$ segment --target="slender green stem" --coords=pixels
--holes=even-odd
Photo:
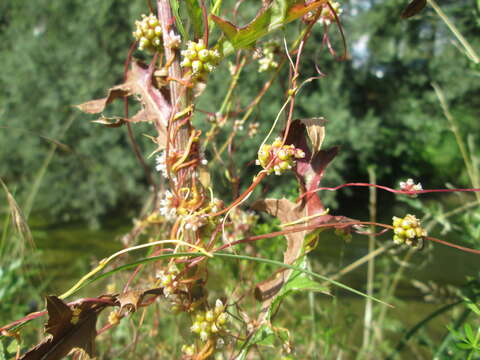
[[[306,269],[296,266],[287,264],[274,260],[255,257],[216,252],[212,254],[214,258],[222,258],[251,261],[268,264],[283,268],[295,270],[306,274],[316,279],[326,281],[336,286],[360,296],[365,297],[370,297],[364,293],[341,283]],[[108,277],[120,271],[132,268],[145,263],[176,257],[206,257],[205,253],[199,252],[186,252],[184,253],[171,253],[143,259],[127,264],[118,267],[110,271],[94,277],[90,276],[83,281],[73,290],[69,290],[69,296],[86,286],[103,278]],[[393,306],[372,296],[371,299],[389,307]],[[88,276],[93,272],[89,272]],[[61,296],[65,298],[65,294]]]
[[[368,354],[371,341],[370,338],[373,320],[373,302],[367,297],[365,306],[364,323],[362,351],[364,354]],[[368,259],[367,274],[367,295],[372,296],[374,289],[375,263],[374,262],[375,256]],[[375,187],[370,187],[369,196],[369,204],[370,222],[376,222],[377,193]],[[368,240],[368,253],[373,253],[375,250],[375,236],[373,235],[369,235]],[[369,182],[372,184],[376,184],[376,174],[373,166],[368,166]],[[370,225],[370,230],[372,234],[375,234],[375,227]]]
[[[230,103],[233,92],[238,83],[239,78],[244,66],[246,62],[246,56],[244,56],[241,61],[237,68],[233,77],[232,78],[229,88],[221,106],[220,111],[219,109],[220,114],[224,114],[228,104]]]
[[[26,201],[24,207],[24,212],[25,218],[27,221],[32,210],[34,201],[39,190],[41,184],[46,173],[47,169],[53,158],[58,148],[58,143],[53,142],[49,151],[40,169],[36,175],[33,184]],[[72,124],[75,119],[75,116],[71,115],[68,120],[60,131],[59,136],[59,140],[66,133]]]
[[[463,36],[454,24],[450,20],[434,0],[427,0],[431,7],[434,9],[437,14],[444,22],[452,32],[456,38],[457,38],[464,48],[468,57],[477,64],[480,62],[480,59],[478,55],[470,44]]]
[[[317,336],[316,320],[315,301],[315,292],[311,291],[308,294],[308,298],[311,321],[311,340],[312,344],[314,344],[318,341]],[[316,360],[318,359],[318,355],[317,346],[313,346],[313,348],[311,352],[311,358],[312,360]],[[311,270],[311,265],[307,258],[307,266],[308,270]]]
[[[472,165],[471,160],[466,147],[465,143],[462,138],[461,134],[455,119],[451,114],[443,92],[439,85],[436,83],[432,83],[432,84],[445,116],[450,125],[451,130],[455,137],[458,146],[462,155],[463,160],[465,164],[470,181],[473,187],[478,188],[480,184],[477,183],[476,179],[479,177],[475,176],[475,171]],[[480,193],[475,193],[478,202],[480,200]]]

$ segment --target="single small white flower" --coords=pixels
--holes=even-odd
[[[223,348],[224,344],[225,346],[225,342],[222,338],[218,338],[217,341],[216,345],[219,349]]]
[[[170,30],[170,31],[168,34],[167,39],[166,46],[170,48],[175,49],[179,47],[181,43],[181,39],[180,35],[176,35],[173,31],[174,30]]]
[[[200,333],[200,337],[203,342],[204,340],[204,342],[208,340],[208,333],[205,331],[201,331]]]

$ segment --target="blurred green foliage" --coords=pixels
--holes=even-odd
[[[119,208],[125,209],[141,203],[146,189],[144,175],[130,148],[125,129],[108,129],[89,122],[92,118],[72,109],[72,105],[103,95],[108,87],[121,82],[124,60],[131,42],[131,30],[134,20],[147,9],[145,1],[69,0],[54,3],[43,0],[33,3],[8,0],[0,3],[0,58],[2,65],[0,76],[0,172],[22,200],[52,145],[37,135],[44,135],[65,143],[71,151],[58,149],[43,181],[34,210],[54,221],[64,221],[79,218],[93,222]],[[399,14],[406,2],[400,0],[374,1],[345,2],[342,23],[345,28],[350,58],[340,63],[322,45],[322,26],[317,26],[303,55],[302,78],[316,75],[315,64],[328,76],[308,84],[297,99],[296,117],[325,116],[328,120],[326,146],[341,145],[342,151],[326,174],[325,184],[367,180],[367,165],[376,164],[378,181],[390,185],[408,177],[418,178],[427,187],[442,187],[448,181],[458,187],[469,186],[462,160],[430,83],[437,82],[443,87],[448,101],[464,135],[478,133],[480,125],[474,118],[479,105],[479,68],[468,61],[455,44],[455,39],[443,22],[428,7],[417,17],[407,21],[400,20]],[[251,121],[259,121],[262,131],[253,139],[243,138],[235,143],[232,162],[226,155],[214,174],[216,190],[227,200],[231,185],[225,178],[225,166],[234,166],[244,188],[258,169],[253,164],[262,135],[270,126],[284,100],[288,76],[285,68],[276,83],[253,113]],[[474,0],[441,3],[445,11],[477,49],[479,43],[478,9]],[[235,94],[235,104],[242,109],[251,101],[271,74],[257,72],[258,64],[253,60],[240,76],[242,86]],[[198,108],[212,112],[217,112],[227,88],[228,58],[209,81],[209,86],[198,102]],[[281,181],[268,179],[264,186],[265,191],[281,194],[294,192],[294,179],[286,177]],[[243,25],[248,22],[259,6],[247,1],[240,8],[238,22]],[[282,35],[292,38],[298,34],[298,25],[292,24],[266,40],[276,39],[282,48]],[[338,55],[343,51],[338,32],[334,25],[329,28],[329,34]],[[147,128],[134,126],[144,154],[148,154],[152,147],[141,135]],[[219,145],[228,135],[232,125],[226,124],[219,136]],[[198,115],[195,122],[206,130],[205,116]],[[479,138],[471,140],[473,151],[477,151]],[[73,124],[65,131],[65,124],[73,119]]]
[[[145,188],[142,171],[129,148],[125,128],[114,131],[89,123],[90,118],[81,114],[73,105],[104,95],[107,88],[122,81],[124,61],[131,41],[130,34],[131,24],[144,9],[141,2],[121,1],[71,0],[56,2],[45,1],[29,2],[9,0],[0,3],[0,60],[3,68],[0,74],[0,175],[16,192],[20,200],[24,201],[35,177],[52,145],[38,135],[50,137],[67,145],[70,150],[63,151],[59,149],[48,169],[37,197],[35,210],[55,223],[79,218],[94,221],[120,204],[139,203]],[[73,124],[65,131],[65,124],[73,120]]]

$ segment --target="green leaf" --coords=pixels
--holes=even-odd
[[[7,353],[12,354],[16,353],[19,345],[17,339],[13,339],[13,340],[8,346],[6,349]]]
[[[183,40],[187,40],[189,39],[182,22],[181,17],[179,11],[179,4],[178,0],[170,0],[172,11],[175,17],[177,27],[181,35]]]
[[[307,258],[304,255],[299,261],[298,268],[303,270],[301,271],[297,270],[293,271],[289,278],[285,284],[280,291],[278,295],[272,303],[270,307],[270,313],[274,313],[276,308],[281,302],[287,296],[294,292],[301,291],[313,291],[327,293],[328,295],[328,288],[311,279],[304,271],[308,270]]]
[[[294,291],[314,291],[319,292],[328,293],[328,287],[321,285],[317,282],[313,280],[307,275],[303,272],[298,271],[294,271],[288,281],[282,289],[279,297],[283,297]],[[300,264],[298,266],[302,269],[307,270],[307,258],[303,257]]]
[[[472,328],[470,324],[469,323],[465,323],[464,326],[464,330],[466,337],[469,341],[470,343],[474,343],[475,341],[475,336],[474,336]]]
[[[479,316],[480,316],[480,308],[477,304],[473,302],[469,299],[467,299],[466,302],[467,307],[471,310],[476,314]]]
[[[274,345],[275,336],[274,332],[269,325],[265,324],[258,328],[253,336],[251,336],[243,346],[242,351],[236,359],[241,360],[245,360],[250,348],[255,345],[272,346]]]
[[[252,337],[251,341],[251,345],[258,344],[256,345],[273,346],[274,344],[275,334],[272,330],[269,325],[263,325]]]
[[[5,356],[4,351],[3,341],[0,340],[0,360],[6,360]]]
[[[457,343],[456,345],[459,349],[466,350],[471,350],[472,348],[471,344],[463,343]]]
[[[203,33],[203,27],[202,10],[199,4],[198,0],[185,0],[186,8],[188,13],[188,17],[191,21],[194,33],[194,38],[198,38],[202,37]]]
[[[304,15],[308,12],[314,10],[328,1],[326,0],[318,0],[306,5],[303,0],[276,0],[264,6],[250,23],[242,27],[238,27],[230,22],[213,14],[210,15],[212,20],[220,27],[234,48],[246,48],[254,45],[257,40],[266,35],[280,28],[290,22],[295,20]]]

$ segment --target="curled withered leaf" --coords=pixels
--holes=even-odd
[[[126,83],[119,85],[109,89],[107,97],[99,99],[89,101],[75,106],[78,107],[77,108],[86,113],[95,114],[104,111],[105,107],[116,99],[131,95],[130,88],[127,82]]]
[[[320,150],[324,140],[325,136],[325,129],[326,119],[322,117],[317,118],[312,118],[300,119],[301,123],[305,125],[308,135],[312,145],[312,151],[313,155],[317,154]]]
[[[135,312],[137,309],[139,303],[144,294],[144,291],[140,290],[130,290],[132,291],[125,292],[117,296],[117,301],[119,302],[120,306],[120,312],[124,309],[129,312]]]
[[[120,294],[115,297],[116,302],[120,305],[120,311],[125,310],[129,312],[135,312],[139,306],[141,306],[143,301],[145,300],[147,296],[157,296],[163,293],[163,288],[152,288],[154,289],[142,290],[131,290]]]
[[[412,0],[401,13],[401,17],[402,19],[406,19],[411,17],[417,14],[424,9],[428,1],[424,0]]]
[[[306,216],[305,208],[297,205],[287,199],[284,198],[280,199],[268,199],[256,201],[251,207],[258,211],[263,211],[277,218],[284,224],[294,222]],[[263,302],[262,307],[264,315],[269,307],[289,277],[292,271],[291,269],[281,269],[275,273],[269,278],[256,285],[254,293],[256,299]],[[283,261],[287,264],[292,264],[303,254],[303,242],[307,231],[298,232],[286,234],[287,244]]]
[[[149,121],[148,118],[146,111],[143,109],[138,112],[134,116],[130,118],[116,117],[108,117],[102,116],[98,119],[91,122],[96,123],[103,125],[107,127],[114,128],[119,127],[123,125],[128,122],[133,123],[145,121]]]
[[[100,118],[91,122],[96,123],[112,128],[119,127],[125,124],[126,122],[124,118],[118,117],[110,117],[110,118],[102,116],[101,118]]]
[[[277,294],[278,294],[285,283],[287,279],[285,273],[286,269],[281,269],[277,271],[268,279],[256,284],[254,291],[254,296],[257,301],[263,302],[267,301],[272,298]],[[270,305],[270,300],[267,304]]]
[[[123,99],[124,97],[133,96],[141,103],[142,109],[132,117],[127,119],[118,117],[108,118],[103,117],[95,122],[111,127],[117,127],[126,122],[139,122],[146,121],[153,122],[159,134],[166,137],[166,127],[170,118],[171,112],[171,106],[161,91],[152,84],[152,69],[138,62],[133,62],[131,68],[127,74],[126,81],[122,84],[112,87],[105,98],[92,100],[76,106],[79,109],[84,112],[94,114],[103,112],[108,104],[117,99]],[[165,140],[160,143],[165,143]]]
[[[94,358],[95,352],[96,322],[98,313],[108,306],[106,303],[81,303],[70,307],[56,296],[47,296],[46,300],[49,319],[44,330],[52,335],[20,357],[20,360],[58,360],[63,358],[74,349],[79,349],[86,353],[90,358]]]

